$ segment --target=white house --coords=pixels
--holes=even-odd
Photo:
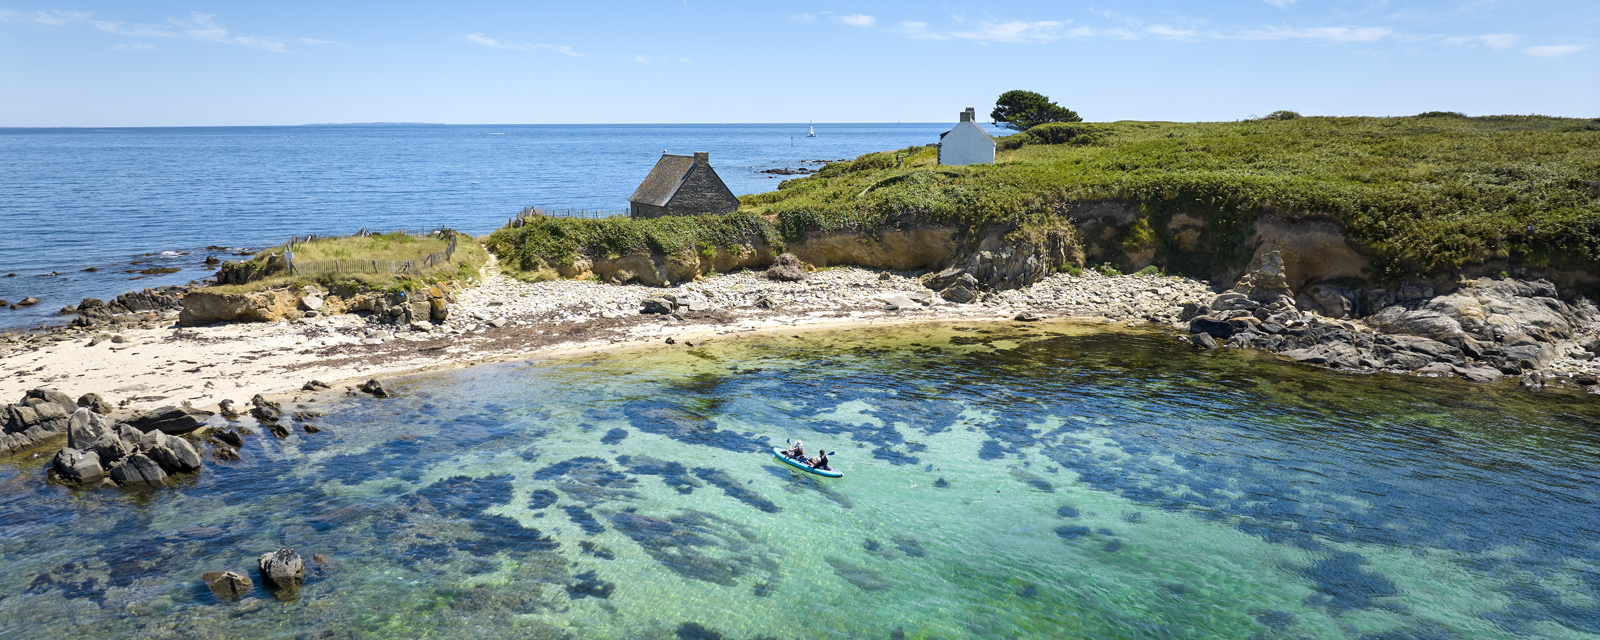
[[[951,130],[942,134],[939,148],[938,161],[940,165],[960,165],[994,163],[996,142],[975,120],[975,109],[969,107],[960,114],[960,122]]]

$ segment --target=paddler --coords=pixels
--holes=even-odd
[[[786,456],[793,459],[802,461],[806,460],[804,451],[803,442],[797,439],[791,449],[780,451]]]
[[[820,450],[818,456],[806,460],[806,463],[815,469],[828,470],[829,461],[826,450]]]

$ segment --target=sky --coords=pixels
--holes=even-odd
[[[998,95],[1014,88],[1039,92],[1090,120],[1230,121],[1287,109],[1307,115],[1408,115],[1431,110],[1461,111],[1469,115],[1518,114],[1600,117],[1600,2],[1491,0],[1234,0],[1219,2],[1115,0],[993,3],[874,2],[406,2],[117,2],[0,0],[0,127],[47,127],[274,125],[362,122],[420,122],[474,124],[824,122],[945,122],[969,106],[986,116]]]

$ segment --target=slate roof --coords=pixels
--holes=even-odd
[[[657,206],[666,206],[681,185],[695,163],[695,156],[664,154],[629,199],[630,201]]]
[[[971,122],[978,130],[981,133],[992,141],[994,140],[993,136],[986,131],[982,126],[975,122]],[[953,129],[940,134],[940,138],[941,140],[956,129],[952,128]],[[959,126],[961,122],[956,125]]]

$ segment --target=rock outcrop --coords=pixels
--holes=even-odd
[[[151,411],[138,414],[128,419],[126,423],[142,432],[159,431],[169,434],[181,434],[191,432],[203,426],[205,421],[215,414],[213,412],[195,409],[187,406],[165,406]]]
[[[254,582],[248,577],[233,570],[208,572],[202,576],[202,580],[216,597],[222,600],[236,600],[251,592],[254,588]]]
[[[1438,296],[1431,285],[1403,283],[1398,291],[1309,288],[1316,309],[1335,309],[1340,318],[1331,318],[1296,306],[1280,255],[1268,255],[1256,270],[1245,274],[1231,290],[1216,296],[1203,308],[1192,310],[1187,327],[1195,344],[1207,348],[1219,339],[1227,346],[1255,348],[1276,352],[1291,360],[1335,368],[1454,374],[1473,381],[1486,382],[1545,369],[1560,359],[1592,361],[1600,347],[1594,335],[1600,310],[1581,297],[1564,300],[1551,282],[1485,278],[1460,282],[1454,291]],[[1367,318],[1357,319],[1365,309],[1375,309]]]
[[[263,554],[258,560],[258,566],[265,586],[271,589],[292,591],[298,589],[303,583],[305,574],[304,563],[300,556],[291,549],[281,549],[275,552]]]
[[[70,397],[53,389],[41,388],[28,391],[18,403],[13,405],[0,405],[0,455],[18,453],[42,446],[66,434],[70,417],[78,408],[76,402]]]
[[[154,428],[145,432],[127,424],[116,424],[87,408],[80,408],[69,417],[66,431],[68,439],[67,447],[59,451],[52,460],[51,471],[56,479],[75,484],[88,485],[106,476],[118,486],[162,486],[170,474],[199,471],[202,465],[198,454],[189,441]]]

